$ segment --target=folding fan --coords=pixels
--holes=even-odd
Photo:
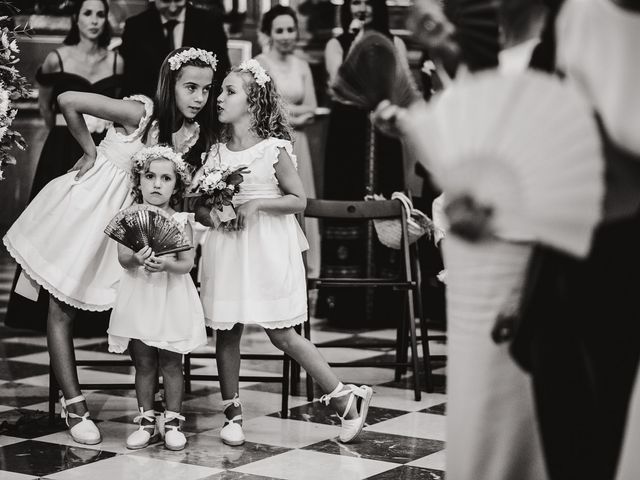
[[[589,105],[574,87],[552,76],[532,71],[510,75],[487,71],[459,81],[432,101],[423,117],[425,137],[422,144],[427,156],[421,160],[445,193],[448,201],[467,196],[491,210],[491,223],[494,231],[505,238],[536,240],[577,256],[584,256],[588,252],[594,227],[601,217],[604,192],[604,163],[597,126]]]
[[[384,35],[375,31],[368,31],[363,34],[363,38],[353,45],[344,62],[340,67],[336,78],[331,86],[332,93],[337,101],[368,110],[374,110],[382,100],[388,99],[396,105],[407,106],[418,98],[418,93],[410,78],[410,73],[398,55],[392,41]]]
[[[144,204],[138,204],[121,211],[114,217],[105,229],[105,233],[111,238],[136,252],[146,246],[150,246],[155,255],[159,256],[189,250],[191,245],[181,231],[177,222],[167,213],[163,210],[153,206]]]
[[[487,68],[492,68],[498,66],[498,54],[500,50],[498,10],[500,4],[499,0],[446,0],[444,4],[444,11],[447,17],[455,26],[454,38],[460,47],[463,59],[471,71],[476,71]]]

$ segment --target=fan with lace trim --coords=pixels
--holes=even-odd
[[[178,222],[163,210],[154,206],[145,204],[138,204],[121,211],[113,218],[105,229],[107,235],[118,242],[136,252],[149,245],[156,256],[166,255],[188,250],[193,247],[183,234]]]
[[[580,257],[588,253],[594,228],[601,217],[604,192],[604,163],[597,125],[589,104],[571,85],[552,76],[532,71],[507,75],[491,70],[456,82],[433,101],[424,115],[424,145],[427,155],[422,160],[446,195],[448,201],[468,197],[490,212],[490,224],[493,231],[504,238],[535,240]]]
[[[331,86],[331,91],[335,99],[341,103],[358,107],[367,110],[374,110],[382,100],[389,99],[394,105],[407,106],[420,97],[410,77],[410,73],[406,67],[403,60],[399,58],[395,46],[391,40],[384,35],[376,31],[366,31],[361,39],[355,43],[338,71],[336,78]]]

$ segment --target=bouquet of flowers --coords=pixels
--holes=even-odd
[[[16,164],[16,159],[10,152],[16,147],[22,150],[26,149],[26,144],[21,134],[10,128],[18,110],[11,103],[30,94],[26,79],[20,74],[14,65],[19,61],[17,57],[19,50],[16,39],[19,30],[10,27],[10,20],[8,16],[0,16],[0,181],[3,177],[3,167],[7,164]]]
[[[198,197],[202,200],[204,205],[211,207],[211,217],[216,228],[220,225],[233,220],[236,216],[232,201],[234,195],[240,191],[240,185],[244,179],[243,174],[250,172],[245,166],[235,169],[223,164],[220,164],[212,167],[204,167],[201,173],[196,179],[192,192],[189,196]]]

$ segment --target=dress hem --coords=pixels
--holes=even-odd
[[[261,322],[250,323],[238,322],[230,322],[218,323],[206,318],[207,326],[215,330],[222,330],[227,331],[232,329],[236,324],[249,325],[257,325],[266,329],[277,329],[288,328],[303,324],[307,319],[307,313],[302,316],[298,316],[291,320],[287,320],[274,322]]]
[[[112,304],[103,305],[89,304],[80,302],[64,294],[46,281],[31,268],[11,244],[7,237],[5,235],[3,242],[8,252],[16,261],[26,273],[31,278],[54,297],[63,302],[79,310],[92,311],[98,312],[101,311],[106,311],[112,308]]]

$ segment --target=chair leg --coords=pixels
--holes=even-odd
[[[414,292],[415,298],[416,311],[420,324],[422,349],[425,378],[425,385],[427,393],[433,393],[434,389],[429,342],[428,328],[426,319],[424,315],[422,296],[421,270],[420,269],[417,243],[412,246],[412,264],[414,276],[416,280],[416,288]]]
[[[49,412],[48,419],[50,424],[54,423],[56,413],[55,410],[55,406],[58,400],[58,392],[59,388],[57,380],[53,371],[53,369],[50,364],[49,371],[49,389],[48,404]]]
[[[414,388],[415,400],[418,401],[421,399],[420,379],[420,373],[416,330],[415,319],[415,315],[413,303],[413,290],[407,290],[407,301],[408,319],[410,334],[412,364],[412,368],[414,377]]]
[[[409,333],[407,329],[407,325],[404,320],[408,314],[406,304],[403,302],[402,311],[400,318],[401,320],[397,331],[396,346],[396,362],[401,363],[406,363],[408,360],[407,352],[408,348],[408,339]],[[395,370],[395,382],[400,382],[401,378],[408,370],[406,366],[397,366]]]
[[[290,378],[291,360],[289,356],[285,354],[284,356],[283,365],[282,393],[282,404],[281,419],[288,419],[288,412],[289,388]]]
[[[190,394],[192,390],[191,379],[191,368],[190,355],[188,354],[184,356],[184,377],[185,393]]]
[[[309,373],[305,371],[306,377],[306,387],[307,401],[313,401],[314,395],[314,391],[313,380]],[[311,341],[311,329],[310,322],[309,320],[303,324],[304,335],[307,340]]]

